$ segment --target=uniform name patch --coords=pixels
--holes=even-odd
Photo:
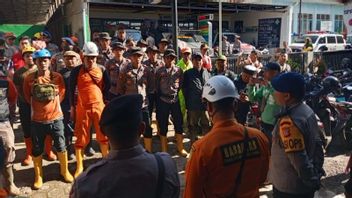
[[[290,118],[282,118],[280,122],[280,136],[282,143],[283,149],[284,147],[285,152],[292,152],[303,151],[305,148],[304,138],[303,135],[296,126]]]
[[[225,166],[233,164],[238,162],[242,160],[244,148],[244,141],[242,140],[243,141],[234,142],[226,145],[222,145],[220,148],[222,155],[223,161],[223,165]],[[260,150],[258,142],[259,141],[255,138],[250,138],[248,141],[248,145],[246,157],[244,159],[254,158],[260,156]]]

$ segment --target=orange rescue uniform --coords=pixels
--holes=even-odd
[[[39,122],[44,122],[53,121],[63,117],[63,114],[61,110],[60,102],[64,99],[65,91],[65,86],[63,78],[59,73],[52,72],[52,77],[48,76],[37,76],[38,83],[42,84],[47,83],[55,84],[57,92],[59,97],[57,97],[53,100],[45,103],[34,100],[32,100],[32,87],[35,82],[36,71],[26,76],[24,80],[23,89],[24,96],[26,101],[31,104],[32,112],[31,110],[32,116],[32,121]]]
[[[102,89],[103,85],[103,73],[101,67],[94,67],[87,71],[82,65],[78,74],[77,81],[77,87],[78,93],[76,109],[75,135],[77,138],[76,142],[75,147],[81,149],[86,147],[90,140],[90,129],[92,124],[94,125],[96,134],[96,138],[99,143],[107,145],[108,143],[108,138],[101,132],[99,124],[100,118],[103,110],[105,106],[104,102]]]
[[[235,188],[235,181],[240,169],[244,137],[244,126],[238,123],[234,120],[225,120],[219,123],[216,123],[208,134],[200,140],[196,141],[192,147],[191,155],[186,167],[186,184],[184,196],[186,198],[219,197],[227,197],[231,195]],[[269,164],[269,143],[265,135],[258,130],[253,128],[247,128],[249,138],[246,158],[239,187],[235,197],[248,198],[259,197],[259,186],[266,181]]]

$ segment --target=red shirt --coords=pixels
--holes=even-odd
[[[204,54],[202,61],[203,59],[203,67],[207,69],[209,71],[213,70],[212,69],[212,65],[211,58],[209,56],[205,55]]]
[[[24,58],[23,60],[22,53],[20,52],[16,52],[18,53],[14,54],[12,59],[14,66],[15,71],[16,71],[25,65]]]

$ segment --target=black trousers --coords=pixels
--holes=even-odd
[[[293,194],[281,192],[274,187],[273,190],[273,198],[314,198],[314,192],[309,193],[305,194]]]
[[[183,119],[179,102],[174,103],[170,104],[163,101],[159,99],[158,101],[157,108],[157,120],[159,125],[160,131],[160,135],[165,136],[166,136],[168,130],[168,126],[169,116],[171,114],[173,121],[175,132],[175,133],[180,134],[184,133],[183,132],[183,128],[182,127],[183,123]]]
[[[20,101],[18,103],[20,119],[21,124],[23,133],[24,133],[24,138],[30,138],[31,136],[31,109],[30,104]]]
[[[262,131],[268,139],[270,144],[270,148],[271,147],[272,141],[272,132],[274,128],[274,125],[269,124],[262,122],[261,123],[261,129]]]
[[[32,148],[32,153],[34,157],[36,157],[43,154],[44,149],[44,144],[46,135],[50,135],[52,138],[54,142],[54,146],[58,152],[62,152],[66,150],[65,141],[63,119],[59,119],[49,123],[41,123],[32,121],[31,126],[31,135],[33,147]]]
[[[146,107],[142,109],[142,113],[144,124],[145,122],[146,128],[144,134],[143,133],[144,138],[152,138],[152,134],[151,121],[149,113],[148,107]]]
[[[147,95],[148,101],[148,108],[149,112],[150,120],[152,120],[152,114],[154,110],[154,107],[156,107],[156,94],[154,93],[150,94]]]
[[[74,135],[74,123],[75,122],[71,121],[70,117],[70,113],[69,111],[65,111],[63,112],[64,116],[63,122],[64,126],[64,134],[66,143],[66,147],[67,147],[72,144],[72,139]]]
[[[235,115],[237,122],[241,124],[245,125],[247,121],[247,116],[250,110],[250,103],[248,102],[243,102],[239,101],[238,103],[238,107],[236,112]]]

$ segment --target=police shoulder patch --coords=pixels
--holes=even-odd
[[[305,148],[304,137],[303,135],[291,119],[292,118],[286,117],[284,117],[280,119],[279,128],[280,137],[285,151],[286,153],[290,152],[294,152],[303,151]]]
[[[220,148],[223,160],[223,165],[225,166],[233,164],[239,162],[244,159],[247,159],[259,157],[261,152],[260,151],[259,143],[257,138],[250,138],[248,141],[248,145],[246,157],[244,158],[243,159],[244,144],[244,140],[234,142],[229,144],[223,145]]]

